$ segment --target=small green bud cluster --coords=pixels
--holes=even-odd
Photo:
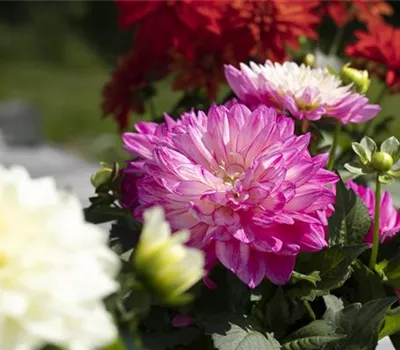
[[[360,143],[354,142],[351,144],[354,151],[358,156],[358,162],[345,164],[345,168],[352,173],[358,175],[377,173],[379,176],[379,181],[383,183],[388,183],[395,178],[400,177],[400,169],[393,169],[393,166],[400,160],[400,142],[394,137],[389,138],[382,143],[379,150],[374,140],[368,137],[364,137]]]
[[[113,167],[108,166],[106,163],[102,162],[100,164],[100,169],[93,174],[90,179],[92,186],[97,189],[102,186],[109,184],[117,179],[119,173],[119,169],[116,163]]]

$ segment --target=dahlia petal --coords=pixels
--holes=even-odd
[[[265,253],[263,257],[265,268],[265,276],[272,282],[277,285],[282,285],[286,284],[289,280],[293,271],[295,265],[296,257],[295,255],[281,255],[269,253]]]
[[[237,103],[234,103],[229,110],[230,118],[234,119],[239,127],[240,128],[242,128],[244,124],[248,122],[248,117],[251,113],[251,112],[245,105]]]
[[[238,214],[233,211],[229,208],[226,207],[222,207],[214,211],[212,215],[215,223],[219,226],[235,226],[240,222],[240,218]]]
[[[159,124],[152,122],[139,122],[135,124],[135,130],[141,134],[149,134],[154,135]]]
[[[183,155],[184,154],[195,163],[200,164],[206,167],[215,166],[216,164],[213,156],[196,133],[192,133],[190,134],[178,134],[173,136],[173,142],[176,148],[180,146],[177,145],[187,145],[182,151]]]
[[[322,194],[320,189],[313,189],[315,190],[310,189],[312,190],[301,192],[303,193],[298,193],[292,200],[285,205],[285,210],[290,211],[301,211],[306,209],[310,207]]]
[[[298,242],[302,251],[309,252],[315,252],[323,249],[327,247],[329,245],[328,244],[325,238],[325,233],[323,228],[319,225],[320,226],[316,226],[310,225],[311,230],[308,230],[305,234],[301,236],[300,240]]]
[[[209,186],[199,181],[192,181],[188,180],[190,181],[184,181],[176,183],[172,188],[173,192],[179,195],[188,196],[195,196],[202,195],[204,192],[212,190]]]
[[[222,264],[234,273],[245,270],[250,257],[250,250],[248,245],[232,240],[228,242],[216,242],[215,246],[216,250],[216,255]]]
[[[124,149],[134,155],[139,156],[146,159],[150,159],[152,156],[152,152],[155,147],[155,139],[151,135],[147,135],[131,133],[123,133]]]

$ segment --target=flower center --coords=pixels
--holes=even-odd
[[[225,166],[225,164],[223,164],[219,166],[219,167],[215,172],[214,174],[219,177],[222,178],[225,183],[232,185],[234,185],[235,181],[242,178],[243,177],[244,169],[241,165],[237,164],[232,164],[228,166]]]

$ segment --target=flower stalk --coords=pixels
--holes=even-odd
[[[344,35],[345,30],[345,26],[343,26],[337,30],[334,37],[332,44],[329,50],[329,54],[330,56],[334,56],[337,55],[338,52]]]
[[[376,188],[375,205],[374,220],[373,243],[371,255],[369,264],[369,268],[373,270],[376,264],[378,254],[379,244],[379,237],[380,217],[380,213],[381,191],[381,183],[379,180],[379,173],[377,173],[376,178]]]
[[[337,149],[339,136],[340,136],[341,126],[340,122],[341,121],[337,120],[335,122],[335,129],[333,137],[332,147],[331,147],[329,156],[327,168],[328,170],[332,170],[334,166],[336,149]]]

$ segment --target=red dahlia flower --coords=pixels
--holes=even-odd
[[[355,34],[358,39],[358,41],[347,46],[345,50],[346,54],[352,57],[363,59],[388,67],[381,76],[385,79],[387,85],[393,91],[397,90],[400,85],[400,28],[396,28],[384,23],[377,23],[369,25],[368,32],[358,31]]]
[[[186,44],[195,38],[194,33],[198,31],[206,32],[210,32],[218,34],[220,31],[217,21],[221,16],[221,9],[226,6],[226,1],[198,1],[190,0],[150,1],[146,0],[130,1],[116,0],[119,14],[119,24],[122,29],[128,29],[132,24],[137,24],[134,40],[135,44],[144,42],[152,54],[168,52],[171,47],[175,48]]]
[[[121,130],[127,127],[129,114],[133,112],[140,114],[144,114],[145,89],[150,87],[149,81],[160,79],[167,73],[166,68],[156,62],[152,62],[145,56],[135,52],[131,51],[129,53],[119,58],[118,66],[112,75],[111,79],[104,87],[102,93],[103,98],[102,105],[102,109],[105,116],[112,114],[114,119],[116,120]],[[148,76],[151,71],[152,77]]]
[[[393,8],[388,2],[380,0],[343,0],[337,1],[323,1],[323,12],[330,16],[338,27],[342,27],[352,20],[357,19],[361,22],[370,23],[382,21],[382,15],[389,16],[393,14]]]
[[[242,61],[247,59],[253,44],[251,36],[247,31],[236,30],[236,31],[227,32],[220,36],[210,35],[204,37],[195,42],[186,52],[181,52],[177,50],[172,54],[172,63],[169,69],[176,75],[173,84],[174,89],[181,90],[195,90],[201,88],[205,88],[206,93],[210,101],[215,101],[217,96],[220,84],[225,81],[224,70],[224,63],[229,62],[232,64],[238,64]]]
[[[236,0],[231,2],[231,14],[227,15],[230,25],[236,27],[245,27],[250,31],[257,46],[253,50],[252,55],[262,61],[267,58],[276,61],[283,61],[286,56],[285,45],[298,48],[298,37],[303,36],[315,39],[318,37],[315,27],[320,23],[320,18],[314,11],[320,3],[320,0],[299,1],[277,0],[251,1],[247,0]]]

